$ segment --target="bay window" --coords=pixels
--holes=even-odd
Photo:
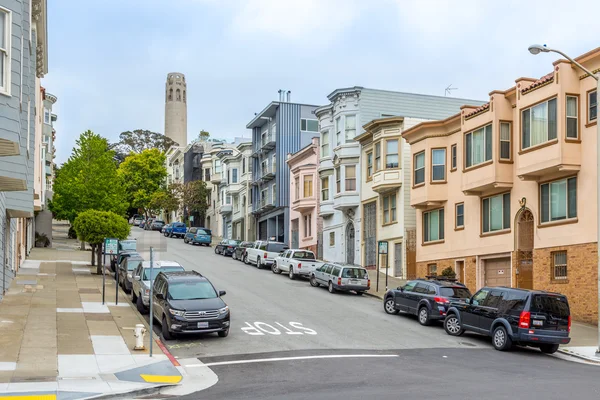
[[[398,140],[387,140],[386,143],[386,168],[398,168],[399,158]]]
[[[490,124],[465,135],[465,151],[466,155],[465,160],[465,167],[467,168],[492,160],[492,125]]]
[[[597,91],[595,90],[588,93],[588,122],[595,121],[597,118],[597,111],[598,107],[597,100]]]
[[[444,208],[423,213],[423,242],[431,242],[444,240]]]
[[[336,145],[338,145],[338,147],[341,143],[341,117],[337,117],[335,121],[336,140]]]
[[[414,155],[414,181],[413,185],[423,184],[425,180],[425,152],[423,151]]]
[[[507,122],[500,122],[500,160],[511,160],[511,123]]]
[[[525,149],[548,142],[557,138],[557,102],[555,98],[536,105],[532,107],[522,111],[522,127],[521,148]]]
[[[366,170],[366,179],[368,180],[372,179],[373,171],[373,154],[374,153],[370,152],[366,154],[367,163]]]
[[[294,183],[295,187],[295,200],[299,200],[300,198],[300,192],[299,177],[295,177]]]
[[[10,86],[11,64],[10,58],[11,40],[11,14],[8,10],[0,8],[0,92],[7,94],[10,94]]]
[[[304,184],[303,197],[305,198],[314,196],[313,195],[313,176],[311,175],[305,175],[304,178]]]
[[[396,210],[396,193],[391,193],[393,194],[384,195],[382,200],[383,216],[383,224],[389,224],[397,221]]]
[[[346,115],[345,118],[345,136],[346,142],[351,142],[349,141],[353,140],[356,135],[356,116],[354,115]]]
[[[341,193],[341,169],[340,167],[336,167],[335,172],[336,170],[336,193]]]
[[[446,168],[445,164],[446,160],[446,151],[445,147],[440,149],[432,149],[432,161],[431,159],[432,165],[432,182],[436,182],[445,181],[446,175],[445,177]]]
[[[231,183],[238,183],[238,170],[239,169],[235,168],[231,170]]]
[[[321,197],[322,201],[328,201],[329,199],[329,177],[326,177],[321,179]]]
[[[464,228],[464,203],[459,203],[455,205],[455,217],[456,215],[455,224],[455,229],[459,229]]]
[[[379,142],[375,144],[375,164],[374,168],[375,172],[379,171],[381,168],[381,163],[380,165],[381,159],[381,143]]]
[[[329,131],[326,131],[321,133],[321,156],[323,157],[327,157],[330,155],[329,142]]]
[[[457,145],[455,144],[454,143],[451,147],[451,171],[456,170],[457,168]]]
[[[542,223],[569,219],[577,217],[577,177],[558,180],[540,185],[540,214]]]
[[[483,233],[498,231],[510,228],[510,193],[506,193],[504,194],[498,195],[486,198],[482,200],[482,227]]]
[[[578,139],[578,96],[566,96],[566,137],[572,139]]]
[[[345,169],[345,191],[355,191],[356,189],[356,166],[346,166]]]

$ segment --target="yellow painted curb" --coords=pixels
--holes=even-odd
[[[0,396],[0,400],[19,400],[17,399],[26,400],[56,400],[57,398],[58,397],[54,394],[45,394],[43,395],[27,395],[5,396]]]
[[[142,374],[140,375],[146,382],[153,383],[178,383],[180,382],[182,378],[180,375],[176,376],[170,376],[150,375],[146,375]],[[2,400],[1,397],[0,400]]]

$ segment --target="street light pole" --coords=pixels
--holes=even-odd
[[[597,271],[598,275],[597,279],[598,301],[598,345],[596,351],[596,356],[600,355],[600,122],[597,115],[597,134],[596,138],[597,144]],[[559,50],[548,48],[544,45],[533,45],[528,48],[530,53],[536,55],[542,52],[553,52],[561,55],[580,69],[596,80],[597,89],[596,93],[597,103],[600,95],[600,73],[594,73],[586,68],[576,61]]]

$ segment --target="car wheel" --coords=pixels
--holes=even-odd
[[[187,239],[185,238],[184,238],[184,243],[188,244],[187,243]]]
[[[395,303],[393,298],[391,297],[389,297],[385,299],[384,304],[384,311],[388,314],[398,314],[399,312],[399,310],[395,309]]]
[[[493,345],[496,350],[503,351],[510,349],[512,345],[512,341],[507,332],[504,326],[499,326],[494,329],[492,339]]]
[[[288,273],[289,279],[294,280],[295,280],[296,276],[296,274],[294,274],[293,269],[293,265],[292,267],[290,264]]]
[[[274,274],[280,274],[281,272],[281,270],[277,267],[277,263],[275,262],[273,262],[271,269]]]
[[[236,252],[234,251],[231,256],[233,260],[237,260]]]
[[[548,354],[552,354],[556,352],[559,348],[559,345],[557,344],[541,344],[540,347],[541,352]]]
[[[447,334],[451,335],[452,336],[460,336],[464,333],[464,329],[461,326],[458,317],[454,314],[450,314],[445,318],[444,323],[444,328]]]
[[[313,275],[312,275],[309,281],[311,286],[315,287],[319,287],[320,285],[317,281],[315,276]]]
[[[261,258],[259,257],[257,257],[257,261],[256,265],[258,269],[262,269],[261,260]]]
[[[173,336],[169,330],[166,318],[163,315],[161,326],[161,332],[164,340],[172,340],[173,338]]]
[[[219,331],[218,334],[219,337],[223,338],[227,337],[229,333],[229,329],[228,329],[224,331]]]
[[[136,307],[139,313],[142,314],[146,314],[147,312],[146,308],[143,303],[141,296],[137,296]]]
[[[132,297],[132,303],[136,303],[137,301],[138,296],[137,296],[133,290],[131,291]]]
[[[248,258],[246,254],[243,258],[243,260],[244,264],[248,264]]]
[[[328,291],[333,294],[334,293],[336,292],[335,288],[333,287],[333,283],[330,281],[328,284]]]
[[[428,326],[431,322],[429,316],[429,311],[427,307],[426,306],[422,306],[419,310],[418,315],[418,319],[420,324],[424,326]]]
[[[171,238],[175,237],[174,236],[172,233],[168,236]]]

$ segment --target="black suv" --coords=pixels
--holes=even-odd
[[[220,298],[227,293],[223,291],[217,291],[209,280],[196,271],[187,271],[183,272],[160,272],[155,279],[153,289],[153,318],[161,322],[163,339],[168,340],[173,339],[173,334],[180,333],[206,333],[217,332],[220,337],[228,336],[230,325],[230,315],[229,306]]]
[[[399,287],[395,289],[388,290],[384,297],[383,303],[385,312],[389,314],[397,314],[401,311],[418,316],[418,320],[421,325],[429,325],[434,320],[441,320],[445,318],[447,310],[451,300],[463,300],[471,297],[471,293],[463,284],[450,281],[433,279],[429,280],[421,279],[417,279],[406,283],[403,287]]]
[[[567,298],[562,294],[531,290],[501,287],[485,287],[480,290],[470,299],[464,303],[451,303],[444,322],[444,328],[449,335],[460,336],[466,331],[472,331],[492,337],[492,342],[495,348],[502,351],[510,349],[513,343],[526,346],[539,347],[542,352],[551,354],[557,351],[560,344],[566,344],[570,342],[569,336],[571,324],[571,318]]]

